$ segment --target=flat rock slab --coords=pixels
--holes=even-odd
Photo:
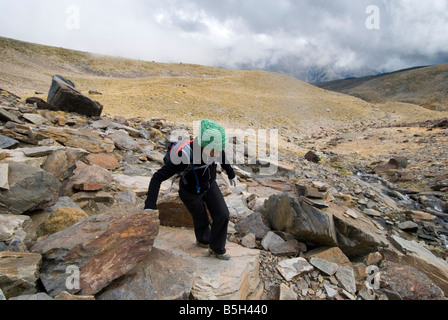
[[[36,243],[31,250],[42,254],[43,258],[41,273],[41,280],[48,293],[53,296],[69,289],[72,294],[79,292],[84,295],[94,295],[114,280],[130,271],[149,254],[155,239],[158,233],[159,223],[157,211],[131,211],[133,212],[107,213],[87,218],[68,228],[52,235]],[[67,288],[66,282],[68,277],[67,270],[79,270],[79,287]]]
[[[260,299],[263,293],[263,285],[259,277],[259,250],[251,249],[243,247],[237,244],[228,242],[226,248],[231,257],[230,261],[223,261],[209,255],[208,249],[197,247],[194,233],[192,229],[161,227],[153,247],[178,255],[184,259],[188,260],[194,268],[195,276],[191,292],[193,298],[199,300],[256,300]]]

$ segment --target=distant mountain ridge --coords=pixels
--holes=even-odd
[[[251,64],[240,64],[237,68],[244,70],[249,70],[260,69],[272,72],[281,73],[297,79],[311,84],[350,78],[377,75],[381,74],[381,73],[366,66],[358,67],[340,67],[327,64],[322,65],[316,62],[305,61],[303,58],[294,56],[287,56],[274,61],[259,62]]]
[[[423,67],[416,67],[379,75],[326,82],[316,83],[315,85],[323,89],[334,91],[355,96],[369,102],[378,102],[391,101],[416,104],[431,110],[444,111],[448,110],[448,63],[439,65]]]

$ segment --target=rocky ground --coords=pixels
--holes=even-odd
[[[231,213],[227,247],[232,257],[230,264],[208,257],[207,250],[195,247],[190,218],[169,180],[163,185],[157,212],[143,212],[142,208],[150,177],[161,166],[167,135],[176,129],[192,129],[168,123],[163,119],[94,117],[57,110],[38,100],[25,101],[2,89],[0,97],[0,228],[0,292],[7,299],[273,299],[315,300],[398,299],[446,299],[448,291],[448,175],[447,167],[448,133],[445,119],[430,122],[357,125],[354,129],[320,133],[296,142],[307,154],[283,153],[275,176],[260,176],[261,164],[235,165],[239,181],[237,187],[229,188],[224,177],[217,179]],[[67,288],[67,269],[74,266],[81,270],[80,289]],[[20,275],[11,271],[11,265],[20,270]]]

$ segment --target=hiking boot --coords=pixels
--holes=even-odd
[[[207,248],[207,249],[210,247],[208,246],[210,245],[201,243],[198,241],[196,241],[197,246],[201,247],[202,248]]]
[[[209,249],[210,256],[211,255],[215,255],[218,259],[223,260],[230,260],[230,258],[231,258],[229,254],[223,253],[225,254],[219,254],[215,253],[212,249]]]

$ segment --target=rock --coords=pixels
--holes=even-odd
[[[404,213],[407,215],[415,221],[420,221],[418,220],[427,221],[434,221],[437,217],[429,213],[422,211],[415,210],[411,210]]]
[[[84,95],[80,91],[74,88],[74,83],[58,75],[54,75],[48,96],[48,104],[56,107],[60,110],[68,112],[76,112],[76,113],[92,117],[101,115],[103,107],[99,102],[95,101]]]
[[[138,200],[137,194],[131,189],[126,189],[125,191],[119,192],[114,195],[114,199],[117,200],[118,203],[125,203],[136,204]]]
[[[376,217],[381,217],[382,215],[382,213],[374,209],[367,209],[369,208],[363,210],[363,211],[366,215]]]
[[[24,250],[17,250],[20,251],[26,252],[28,247],[29,247],[35,242],[36,238],[36,231],[33,224],[32,219],[28,216],[20,215],[0,214],[0,243],[4,242],[7,247],[5,251],[18,251],[16,250],[10,250],[18,247]]]
[[[273,229],[286,232],[292,234],[295,238],[299,240],[315,246],[332,246],[337,245],[336,231],[334,225],[332,214],[327,214],[309,205],[303,201],[295,199],[285,194],[271,196],[265,203],[265,207],[262,211],[263,216],[265,217]]]
[[[113,154],[105,153],[97,153],[93,154],[93,153],[84,157],[83,161],[90,165],[96,165],[103,168],[108,170],[112,170],[116,169],[120,167],[120,165],[116,158],[115,158]]]
[[[393,246],[402,252],[398,252],[391,249],[383,249],[380,251],[385,260],[405,265],[411,266],[422,272],[427,276],[439,287],[446,293],[448,292],[448,263],[442,259],[437,257],[430,251],[421,244],[415,241],[409,241],[394,235],[391,236]]]
[[[310,265],[306,259],[300,257],[281,261],[276,265],[276,267],[286,281],[291,281],[298,276],[305,273],[313,272],[314,268],[311,264]]]
[[[339,247],[320,247],[322,248],[317,248],[309,251],[305,253],[305,257],[309,259],[315,258],[319,258],[329,262],[344,266],[352,266],[352,264],[349,259],[342,251]]]
[[[434,282],[424,274],[413,267],[399,264],[388,261],[382,261],[380,267],[380,290],[387,289],[392,291],[398,293],[403,300],[445,300],[444,293],[440,288],[433,283]]]
[[[409,160],[405,157],[394,157],[389,160],[388,164],[393,166],[398,169],[403,169],[407,168],[408,164],[409,164]]]
[[[224,198],[227,205],[230,213],[230,217],[240,218],[241,217],[246,217],[253,213],[252,212],[248,207],[243,194],[239,194],[233,193]]]
[[[29,104],[34,105],[39,109],[51,109],[55,110],[58,109],[53,106],[52,107],[48,106],[47,101],[46,103],[43,99],[36,97],[31,97],[26,99],[26,103]]]
[[[9,164],[7,163],[0,163],[0,190],[9,190],[9,181],[8,177],[9,173]]]
[[[5,301],[6,299],[6,298],[1,288],[0,291],[0,301]]]
[[[38,133],[44,137],[52,139],[63,145],[67,147],[78,148],[85,150],[91,153],[111,153],[115,148],[113,141],[103,139],[99,133],[91,130],[85,129],[57,128],[53,127],[41,127]]]
[[[87,192],[78,192],[71,196],[71,200],[77,202],[87,201],[91,201],[103,203],[110,203],[114,201],[114,199],[113,195],[108,192],[102,191],[96,191],[94,192],[91,191]]]
[[[309,261],[313,266],[330,276],[335,274],[339,268],[338,264],[319,258],[315,257],[312,257]]]
[[[416,232],[418,229],[418,225],[414,222],[410,221],[406,221],[398,224],[397,227],[402,230],[409,232]]]
[[[82,149],[76,148],[66,148],[57,150],[48,156],[41,168],[58,178],[61,182],[66,179],[70,177],[73,173],[73,171],[76,167],[75,163],[88,154],[88,152]]]
[[[151,178],[146,176],[130,176],[122,174],[112,174],[112,180],[117,186],[117,190],[123,191],[127,189],[131,189],[139,196],[143,196],[147,194]],[[168,189],[171,185],[171,181],[165,181],[162,185],[163,189]],[[162,192],[162,187],[161,190]]]
[[[273,254],[277,256],[296,256],[300,251],[300,246],[298,241],[294,239],[290,239],[292,240],[288,240],[281,243],[275,243],[269,246],[269,249],[272,253]]]
[[[263,293],[263,284],[260,279],[259,271],[260,263],[259,258],[260,254],[259,250],[246,248],[231,242],[227,243],[226,249],[231,258],[229,261],[223,261],[209,255],[208,250],[197,246],[195,242],[194,230],[162,227],[157,238],[154,247],[171,253],[177,256],[180,256],[189,261],[189,265],[193,266],[195,276],[191,292],[191,298],[198,300],[259,300]]]
[[[55,146],[43,146],[39,147],[36,147],[19,149],[28,157],[42,157],[50,155],[56,151],[62,149],[63,149],[63,147]]]
[[[60,187],[60,183],[57,178],[41,169],[36,168],[11,162],[5,162],[9,164],[9,174],[8,178],[9,184],[9,190],[0,190],[0,213],[22,214],[28,211],[45,208],[55,203],[58,198],[58,192]]]
[[[335,275],[336,277],[345,289],[346,290],[350,293],[354,294],[356,291],[356,284],[354,272],[353,268],[346,266],[339,266],[339,267]]]
[[[263,238],[261,242],[261,246],[262,245],[264,249],[269,251],[271,247],[277,244],[282,244],[286,241],[279,236],[278,235],[271,231],[269,231]]]
[[[22,124],[23,122],[15,115],[7,111],[3,108],[0,107],[0,120],[7,122],[10,121],[18,124]]]
[[[339,293],[336,287],[333,286],[328,284],[324,284],[324,287],[326,292],[328,296],[328,297],[333,298],[339,294]]]
[[[32,251],[42,254],[43,258],[41,273],[41,279],[46,290],[51,296],[55,296],[63,291],[67,291],[73,294],[79,292],[83,295],[92,295],[98,292],[115,279],[125,274],[131,270],[149,254],[159,229],[158,211],[145,210],[147,211],[121,211],[117,213],[107,213],[87,218],[68,228],[39,241],[32,247]],[[74,287],[71,291],[66,287],[67,273],[68,268],[76,268],[80,274],[79,288]]]
[[[39,269],[41,265],[41,260],[42,258],[40,254],[32,253],[26,253],[0,252],[0,288],[2,289],[3,293],[7,299],[21,295],[28,294],[32,294],[36,293],[36,283],[39,278]]]
[[[117,148],[121,150],[126,150],[139,151],[140,147],[136,141],[124,130],[113,130],[112,132],[108,134],[108,138],[112,140]]]
[[[389,242],[386,236],[386,231],[382,229],[372,222],[372,219],[356,211],[358,218],[354,219],[346,215],[347,208],[343,206],[330,203],[329,208],[325,210],[332,214],[337,236],[339,248],[349,257],[366,254],[371,252],[378,251],[378,247],[387,247]]]
[[[378,252],[373,252],[375,253],[370,253],[367,258],[366,262],[367,266],[373,265],[377,265],[383,258],[383,256]]]
[[[443,189],[444,189],[448,188],[448,174],[444,174],[436,178],[434,183],[431,185],[431,189],[435,191],[440,191]]]
[[[330,207],[328,206],[330,205],[326,202],[322,200],[318,199],[313,199],[302,197],[300,197],[301,200],[314,207],[318,209],[322,209]]]
[[[354,219],[357,219],[358,217],[357,213],[353,210],[351,209],[347,209],[345,212],[345,214]]]
[[[158,163],[163,165],[164,163],[164,156],[166,155],[158,151],[144,151],[144,153],[147,157],[150,160]]]
[[[257,247],[256,238],[255,234],[251,233],[249,233],[241,239],[241,243],[244,247],[252,249]]]
[[[309,186],[298,184],[296,184],[296,187],[299,195],[302,196],[315,199],[323,199],[324,195],[316,188]]]
[[[161,196],[157,203],[157,209],[159,210],[159,214],[160,224],[164,226],[179,227],[193,228],[194,226],[192,217],[190,213],[180,198],[177,192],[172,192]]]
[[[311,162],[317,163],[321,160],[319,156],[314,152],[313,151],[309,151],[307,154],[306,152],[305,159]]]
[[[88,165],[80,161],[76,162],[76,168],[73,172],[74,174],[67,182],[64,188],[67,192],[63,195],[71,195],[71,188],[82,191],[98,191],[110,186],[111,180],[111,175],[109,171],[98,166],[94,165]]]
[[[279,300],[297,300],[298,298],[297,294],[295,293],[293,289],[286,285],[287,284],[282,283],[280,286],[280,295]]]
[[[16,147],[20,144],[20,142],[12,138],[0,134],[0,149],[13,149]]]
[[[247,217],[240,220],[236,223],[235,227],[238,232],[244,236],[250,233],[254,233],[257,240],[261,240],[270,230],[264,221],[262,214],[259,212],[254,212]]]
[[[56,203],[52,206],[45,209],[47,212],[52,213],[58,209],[61,208],[72,208],[81,209],[77,204],[70,199],[70,197],[64,196],[62,197],[60,197]]]
[[[51,123],[49,120],[37,114],[31,113],[26,113],[22,115],[23,118],[29,122],[38,125],[47,124]]]
[[[87,213],[80,209],[69,207],[63,207],[55,210],[48,220],[44,224],[44,228],[48,234],[52,234],[63,230],[69,227],[83,219],[88,217]]]
[[[68,291],[63,291],[58,295],[54,297],[54,300],[74,301],[84,301],[95,300],[95,297],[93,296],[89,296],[73,295],[67,292]]]
[[[195,277],[195,264],[189,259],[154,247],[146,258],[124,276],[114,281],[97,296],[97,300],[188,300],[189,298]]]
[[[10,298],[9,300],[16,300],[21,301],[36,300],[40,301],[51,300],[55,300],[47,294],[42,292],[38,292],[40,293],[33,294],[21,295],[17,297]]]

